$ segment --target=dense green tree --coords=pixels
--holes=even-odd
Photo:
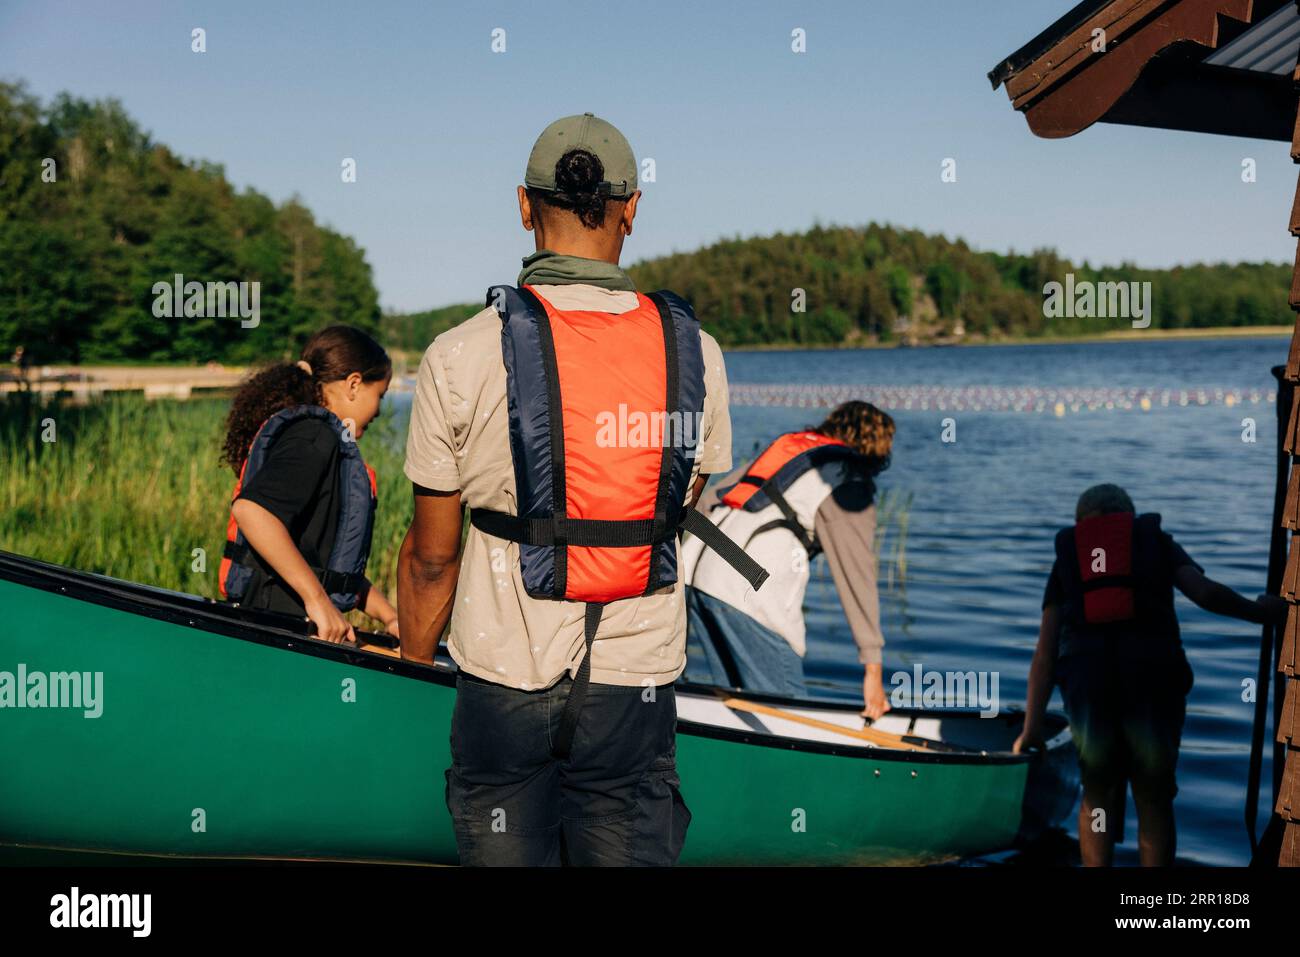
[[[904,317],[909,317],[913,309],[914,293],[911,274],[902,265],[894,264],[885,271],[885,279],[891,301],[899,316]]]
[[[362,251],[352,240],[316,223],[311,213],[296,198],[279,207],[253,190],[235,193],[218,165],[181,160],[138,128],[116,101],[90,102],[61,94],[46,108],[17,84],[0,85],[0,359],[24,344],[35,361],[257,361],[290,355],[311,331],[333,322],[346,322],[377,332],[381,317],[371,271]],[[259,324],[245,329],[237,315],[155,315],[155,283],[171,284],[178,273],[188,283],[259,283]]]

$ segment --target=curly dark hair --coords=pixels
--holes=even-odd
[[[870,469],[873,476],[888,468],[890,464],[893,437],[896,429],[894,421],[887,413],[864,401],[853,400],[836,407],[821,424],[807,429],[846,443],[869,460]]]
[[[596,155],[585,149],[575,148],[565,152],[557,162],[555,167],[556,191],[551,191],[530,187],[526,188],[530,203],[543,210],[558,209],[573,213],[586,229],[598,229],[604,226],[610,203],[624,203],[626,199],[616,199],[608,197],[608,187],[601,188],[605,173],[603,163]]]
[[[311,337],[301,351],[302,361],[311,367],[310,373],[297,364],[281,363],[258,370],[243,383],[234,398],[226,422],[226,432],[221,459],[238,477],[253,440],[264,422],[277,412],[299,405],[323,405],[322,385],[341,380],[356,372],[368,383],[388,378],[392,371],[391,359],[381,345],[363,331],[346,325],[334,325],[321,330]]]

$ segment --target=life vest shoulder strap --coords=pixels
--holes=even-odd
[[[805,526],[785,493],[803,474],[833,462],[845,462],[855,477],[874,492],[866,458],[845,443],[816,433],[803,432],[780,435],[755,460],[740,479],[720,492],[720,504],[752,512],[774,505],[782,517],[766,523],[753,531],[745,543],[746,547],[759,534],[779,528],[789,530],[811,558],[820,553],[821,547],[814,530]]]

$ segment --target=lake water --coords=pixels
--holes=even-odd
[[[999,347],[730,353],[725,359],[733,394],[733,450],[737,463],[754,456],[775,434],[818,422],[825,411],[814,403],[856,396],[889,403],[898,427],[892,467],[878,480],[884,494],[910,498],[905,579],[881,590],[886,677],[919,664],[928,670],[997,672],[1001,704],[1022,704],[1056,530],[1073,522],[1073,506],[1082,489],[1103,481],[1126,487],[1140,512],[1153,510],[1208,575],[1252,597],[1264,589],[1272,508],[1276,404],[1270,367],[1286,361],[1286,339],[1254,339],[1150,341]],[[1259,627],[1206,614],[1179,595],[1178,607],[1187,653],[1195,673],[1178,772],[1180,789],[1176,802],[1180,860],[1238,866],[1250,858],[1243,817],[1253,705],[1242,701],[1242,681],[1257,675]],[[860,699],[862,670],[824,560],[817,560],[807,594],[808,652],[804,667],[814,694]],[[1130,806],[1119,862],[1136,861],[1136,820]],[[1244,418],[1257,421],[1259,442],[1242,441]],[[945,418],[953,419],[956,441],[942,442]],[[1267,787],[1261,805],[1261,823],[1271,807]],[[1270,780],[1269,745],[1263,779]]]
[[[896,399],[930,394],[910,386],[940,386],[949,392],[947,410],[891,409],[898,427],[892,467],[879,477],[881,490],[910,493],[905,586],[881,590],[886,676],[920,663],[928,670],[997,671],[1002,703],[1023,703],[1029,662],[1036,642],[1041,599],[1057,529],[1072,523],[1076,497],[1087,486],[1108,480],[1127,488],[1139,511],[1153,511],[1208,575],[1252,597],[1264,589],[1273,500],[1275,415],[1271,367],[1285,361],[1288,342],[1280,338],[869,351],[736,353],[727,356],[728,378],[738,393],[742,384],[883,387]],[[1250,858],[1243,817],[1253,705],[1242,701],[1242,680],[1256,675],[1260,630],[1254,625],[1211,615],[1177,596],[1186,651],[1195,673],[1178,772],[1179,857],[1207,864],[1244,864]],[[805,603],[810,636],[805,672],[820,694],[860,697],[861,669],[825,563],[816,563]],[[1042,413],[952,408],[983,385],[991,402],[1011,388],[1025,387],[1031,397],[1043,389],[1134,390],[1155,395],[1150,411],[1082,407],[1058,416],[1053,402]],[[738,463],[779,432],[818,421],[820,408],[733,407],[734,451]],[[1117,860],[1136,858],[1136,821],[1130,805],[1125,843]],[[1244,417],[1258,422],[1259,442],[1242,442]],[[944,417],[955,422],[956,442],[941,442]],[[1261,821],[1272,805],[1265,790]],[[1187,406],[1177,405],[1183,392],[1193,394]]]

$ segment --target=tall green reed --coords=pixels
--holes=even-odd
[[[227,400],[147,401],[137,396],[113,396],[81,406],[19,397],[0,402],[0,549],[88,571],[208,597],[218,596],[217,578],[235,476],[218,460]],[[386,414],[363,436],[361,450],[377,473],[380,496],[369,575],[374,582],[392,595],[397,552],[411,514],[411,488],[402,473],[400,426]]]

